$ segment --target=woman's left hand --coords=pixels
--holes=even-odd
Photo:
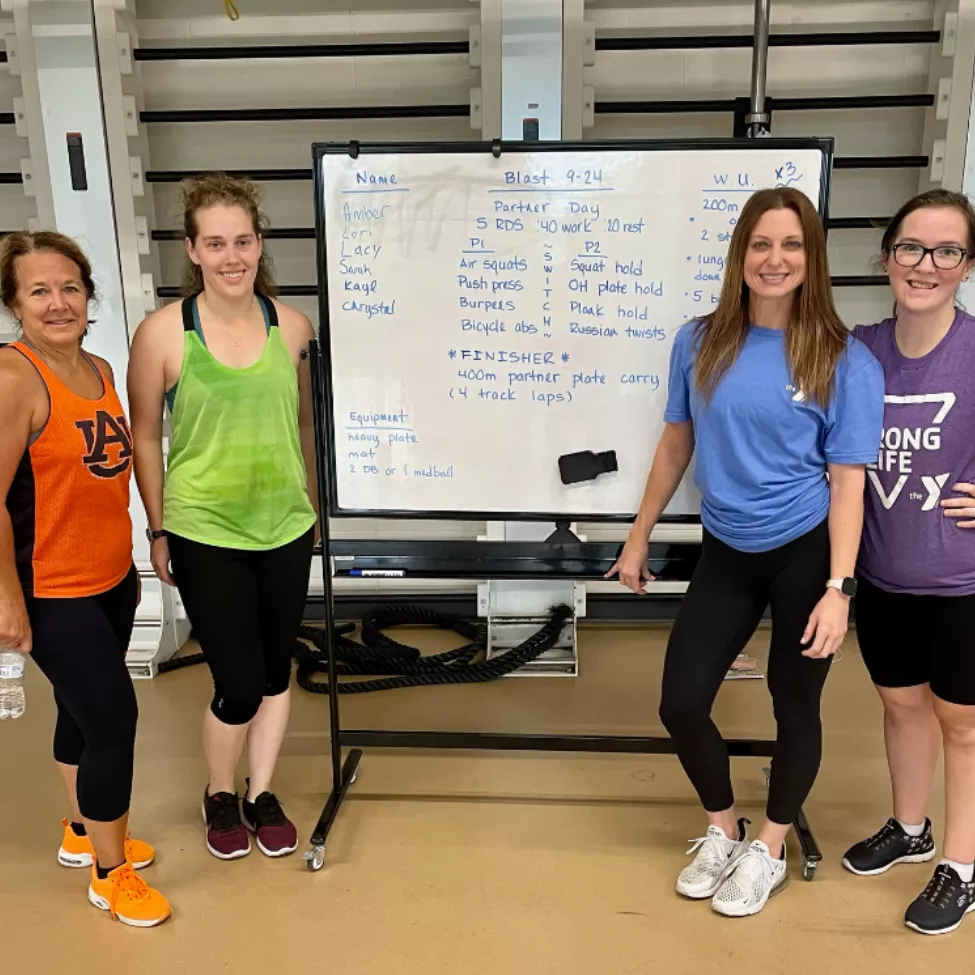
[[[953,485],[952,490],[961,493],[964,497],[954,497],[941,500],[940,505],[944,510],[944,516],[949,518],[962,519],[957,522],[959,528],[975,528],[975,485],[964,482]]]
[[[801,653],[812,659],[824,659],[834,654],[839,648],[847,632],[849,616],[849,600],[837,590],[829,588],[811,613],[805,632],[800,640],[803,645],[812,644]]]

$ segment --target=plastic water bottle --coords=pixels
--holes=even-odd
[[[0,720],[9,718],[14,719],[21,717],[25,713],[26,703],[23,681],[24,667],[24,656],[20,653],[0,649]]]

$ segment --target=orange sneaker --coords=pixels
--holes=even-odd
[[[96,867],[92,866],[92,878],[88,893],[89,901],[99,909],[109,911],[114,918],[127,925],[139,927],[153,927],[165,921],[171,915],[171,908],[165,897],[144,882],[136,873],[131,863],[126,862],[109,873],[106,879],[99,879]]]
[[[89,836],[77,836],[66,818],[62,822],[64,833],[58,856],[59,863],[63,866],[74,868],[91,868],[95,862],[94,851]],[[144,841],[132,839],[127,833],[125,843],[125,856],[135,869],[141,869],[152,863],[156,855],[153,847]]]

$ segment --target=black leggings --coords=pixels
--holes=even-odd
[[[772,631],[767,674],[778,732],[772,765],[767,810],[769,820],[784,825],[792,822],[815,781],[821,760],[822,740],[820,697],[832,660],[803,657],[801,638],[815,605],[823,595],[830,568],[828,527],[826,520],[808,534],[769,552],[745,553],[733,549],[705,531],[702,555],[678,614],[666,652],[660,716],[674,741],[682,764],[707,812],[725,811],[734,804],[727,747],[709,714],[726,672],[756,630],[766,606],[771,608]]]
[[[53,685],[57,711],[54,745],[54,759],[63,765],[77,766],[77,800],[83,818],[98,822],[112,822],[123,816],[130,806],[138,709],[133,684],[125,664],[137,603],[137,575],[134,566],[124,580],[109,592],[92,597],[57,599],[28,597],[26,601],[33,635],[32,658]]]
[[[169,549],[173,574],[195,635],[199,642],[215,683],[211,711],[223,724],[242,725],[253,720],[264,698],[280,695],[289,688],[294,651],[306,605],[314,532],[311,528],[305,535],[279,548],[263,551],[249,551],[217,547],[169,535]]]

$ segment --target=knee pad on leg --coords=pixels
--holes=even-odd
[[[229,695],[218,691],[211,703],[211,712],[223,723],[229,725],[243,725],[248,723],[256,716],[262,701],[262,693]]]

